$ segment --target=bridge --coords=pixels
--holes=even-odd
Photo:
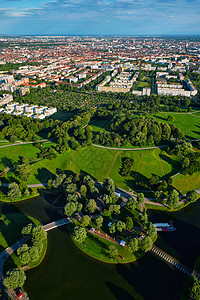
[[[154,245],[153,246],[151,250],[152,252],[161,258],[166,262],[171,265],[175,268],[184,273],[187,275],[191,275],[192,273],[196,276],[193,271],[192,271],[187,267],[177,260],[158,247]]]

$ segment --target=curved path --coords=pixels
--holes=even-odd
[[[101,148],[111,150],[129,151],[135,151],[144,150],[148,150],[167,147],[170,145],[156,146],[152,147],[136,148],[117,148],[104,146],[95,144],[92,144],[92,146]]]
[[[0,147],[1,148],[14,146],[28,144],[38,143],[50,141],[52,140],[48,139],[42,139],[44,140],[35,141],[25,142],[21,142],[10,144],[5,145],[1,146]]]

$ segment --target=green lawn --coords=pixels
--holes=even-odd
[[[89,232],[86,239],[83,243],[87,246],[82,245],[84,244],[78,243],[73,240],[77,247],[85,253],[94,258],[108,263],[125,263],[130,262],[135,260],[141,256],[145,253],[141,250],[140,250],[134,254],[133,254],[128,251],[128,247],[124,247],[115,244],[102,238],[96,236],[90,233]],[[115,258],[114,259],[109,257],[109,253],[108,248],[110,245],[114,245],[118,250],[119,255]],[[124,256],[124,260],[122,259]]]
[[[56,113],[50,117],[50,119],[62,121],[66,121],[71,118],[74,114],[75,113],[64,111],[60,111]]]
[[[145,82],[139,81],[136,86],[136,90],[141,90],[141,92],[143,88],[150,88],[150,84],[147,82]]]
[[[200,188],[200,172],[197,172],[192,175],[186,174],[188,175],[181,175],[181,174],[177,176],[173,179],[173,186],[182,192],[183,194],[187,192],[188,191],[193,190],[199,188]]]
[[[153,115],[155,119],[161,122],[167,123],[174,123],[180,130],[184,132],[187,139],[200,139],[200,119],[199,117],[192,114],[192,115],[188,113],[177,113],[170,112],[166,113],[158,113],[154,115]],[[175,117],[175,121],[169,122],[167,121],[167,117],[170,115],[172,115]],[[200,117],[200,114],[198,114],[199,115]]]
[[[14,214],[9,214],[5,215],[5,219],[2,221],[0,221],[0,247],[1,251],[17,242],[18,240],[22,238],[21,231],[23,227],[30,223],[33,223],[37,225],[40,224],[37,220],[29,216],[25,215],[21,213],[12,213]]]
[[[160,149],[156,149],[135,151],[129,151],[111,150],[90,146],[77,151],[70,150],[66,153],[57,155],[56,159],[50,160],[45,159],[32,164],[32,173],[28,180],[27,184],[33,184],[42,182],[46,182],[50,178],[59,170],[70,170],[79,174],[89,174],[99,181],[101,181],[108,176],[112,178],[117,186],[127,190],[130,188],[134,190],[135,186],[134,181],[144,181],[147,183],[152,173],[158,175],[161,179],[165,179],[177,173],[180,169],[179,157],[175,156],[170,156]],[[7,166],[16,165],[20,158],[20,156],[23,156],[37,160],[37,154],[39,150],[31,144],[23,145],[5,148],[2,148],[0,156],[0,169],[2,170]],[[200,173],[197,173],[191,176],[185,175],[187,176],[179,175],[173,179],[173,186],[185,193],[189,190],[195,189],[200,187]],[[122,177],[119,172],[121,167],[121,160],[124,158],[134,158],[134,163],[130,177]],[[6,176],[11,179],[18,179],[14,172],[9,172]]]
[[[173,175],[179,171],[179,164],[177,157],[168,155],[159,149],[136,151],[120,151],[98,148],[92,146],[84,148],[78,151],[71,150],[63,155],[58,155],[56,159],[52,160],[43,160],[34,164],[32,168],[34,174],[29,179],[29,183],[45,182],[51,174],[55,174],[56,169],[66,170],[70,170],[76,173],[89,174],[99,181],[101,181],[108,176],[114,179],[117,186],[125,189],[134,188],[134,180],[143,180],[147,181],[153,173],[165,178],[166,175]],[[134,164],[131,176],[127,177],[122,177],[119,173],[121,166],[121,159],[127,157],[134,158]]]
[[[90,126],[92,127],[93,131],[98,132],[103,131],[107,131],[111,122],[110,120],[93,120],[95,121],[91,122]]]

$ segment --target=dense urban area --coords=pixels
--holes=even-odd
[[[59,227],[72,242],[79,256],[83,253],[96,260],[122,268],[129,263],[140,262],[151,254],[151,260],[161,260],[161,271],[153,280],[162,276],[162,267],[166,274],[175,274],[179,281],[174,291],[168,287],[169,276],[166,280],[167,284],[160,292],[160,298],[155,294],[141,298],[135,294],[135,298],[125,299],[200,299],[200,249],[199,233],[200,154],[200,39],[196,38],[165,37],[45,36],[0,36],[0,202],[1,206],[0,227],[0,298],[5,299],[49,299],[33,296],[28,275],[44,266],[49,249],[49,231]],[[41,295],[45,295],[45,285],[41,289]],[[60,287],[48,286],[49,291]],[[110,291],[114,290],[112,284],[108,285]],[[188,221],[191,212],[193,221]],[[189,227],[182,224],[187,221]],[[51,274],[53,270],[44,271]],[[164,295],[166,288],[168,294]]]

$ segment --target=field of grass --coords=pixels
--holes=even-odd
[[[136,86],[136,90],[138,90],[142,91],[143,88],[150,88],[150,84],[147,82],[139,81]]]
[[[27,184],[33,184],[43,182],[47,182],[48,179],[59,170],[70,170],[79,174],[89,174],[99,181],[101,181],[108,176],[114,179],[117,186],[125,189],[134,188],[134,181],[139,181],[143,180],[147,182],[152,173],[158,175],[162,178],[165,178],[179,172],[179,159],[175,156],[169,156],[163,150],[158,149],[135,151],[125,151],[111,150],[90,146],[77,151],[69,150],[68,152],[62,155],[58,155],[56,159],[50,160],[45,159],[35,163],[32,166],[32,173],[28,180]],[[2,169],[7,165],[9,166],[11,162],[18,162],[22,152],[24,157],[25,156],[29,158],[37,159],[36,155],[38,151],[38,149],[31,145],[21,145],[4,150],[0,162],[0,168]],[[134,164],[130,177],[122,177],[119,173],[121,166],[121,158],[134,158]],[[7,177],[17,178],[13,172],[8,172]]]
[[[71,118],[74,114],[75,113],[64,111],[60,111],[56,113],[50,117],[50,119],[62,121],[66,121]]]
[[[193,114],[187,113],[176,113],[170,112],[166,113],[162,112],[164,113],[158,113],[154,115],[153,115],[155,119],[161,122],[167,123],[174,123],[179,129],[185,133],[186,139],[200,139],[200,119],[198,116],[200,116],[200,114],[199,113],[197,117]],[[168,122],[167,119],[167,118],[169,115],[173,115],[175,119],[175,121],[172,121]]]
[[[27,184],[33,184],[42,182],[46,182],[50,178],[59,170],[70,170],[79,174],[89,174],[99,181],[101,181],[108,176],[112,178],[117,186],[127,190],[136,188],[135,187],[134,181],[143,181],[147,183],[152,173],[158,175],[162,180],[177,173],[180,169],[179,157],[175,156],[170,156],[160,149],[145,150],[137,151],[129,151],[111,150],[90,146],[77,151],[69,150],[68,152],[62,155],[58,155],[56,159],[50,160],[45,159],[32,164],[32,173],[28,180]],[[37,154],[39,150],[31,144],[4,148],[1,149],[0,162],[0,170],[3,170],[6,166],[11,167],[16,166],[19,161],[21,156],[23,156],[37,160]],[[179,175],[173,179],[173,186],[178,189],[183,193],[200,187],[200,173],[197,173],[191,176],[189,175]],[[134,162],[131,175],[127,177],[120,176],[121,161],[125,158],[133,158]],[[12,180],[18,179],[17,175],[13,172],[8,172],[6,177]]]
[[[93,131],[97,132],[102,131],[107,131],[111,122],[110,120],[95,120],[91,122],[90,126],[92,127]]]
[[[187,192],[188,191],[193,190],[199,188],[200,188],[200,172],[197,172],[192,175],[186,174],[188,175],[181,175],[181,174],[177,176],[173,179],[173,186],[182,192],[183,194]]]

